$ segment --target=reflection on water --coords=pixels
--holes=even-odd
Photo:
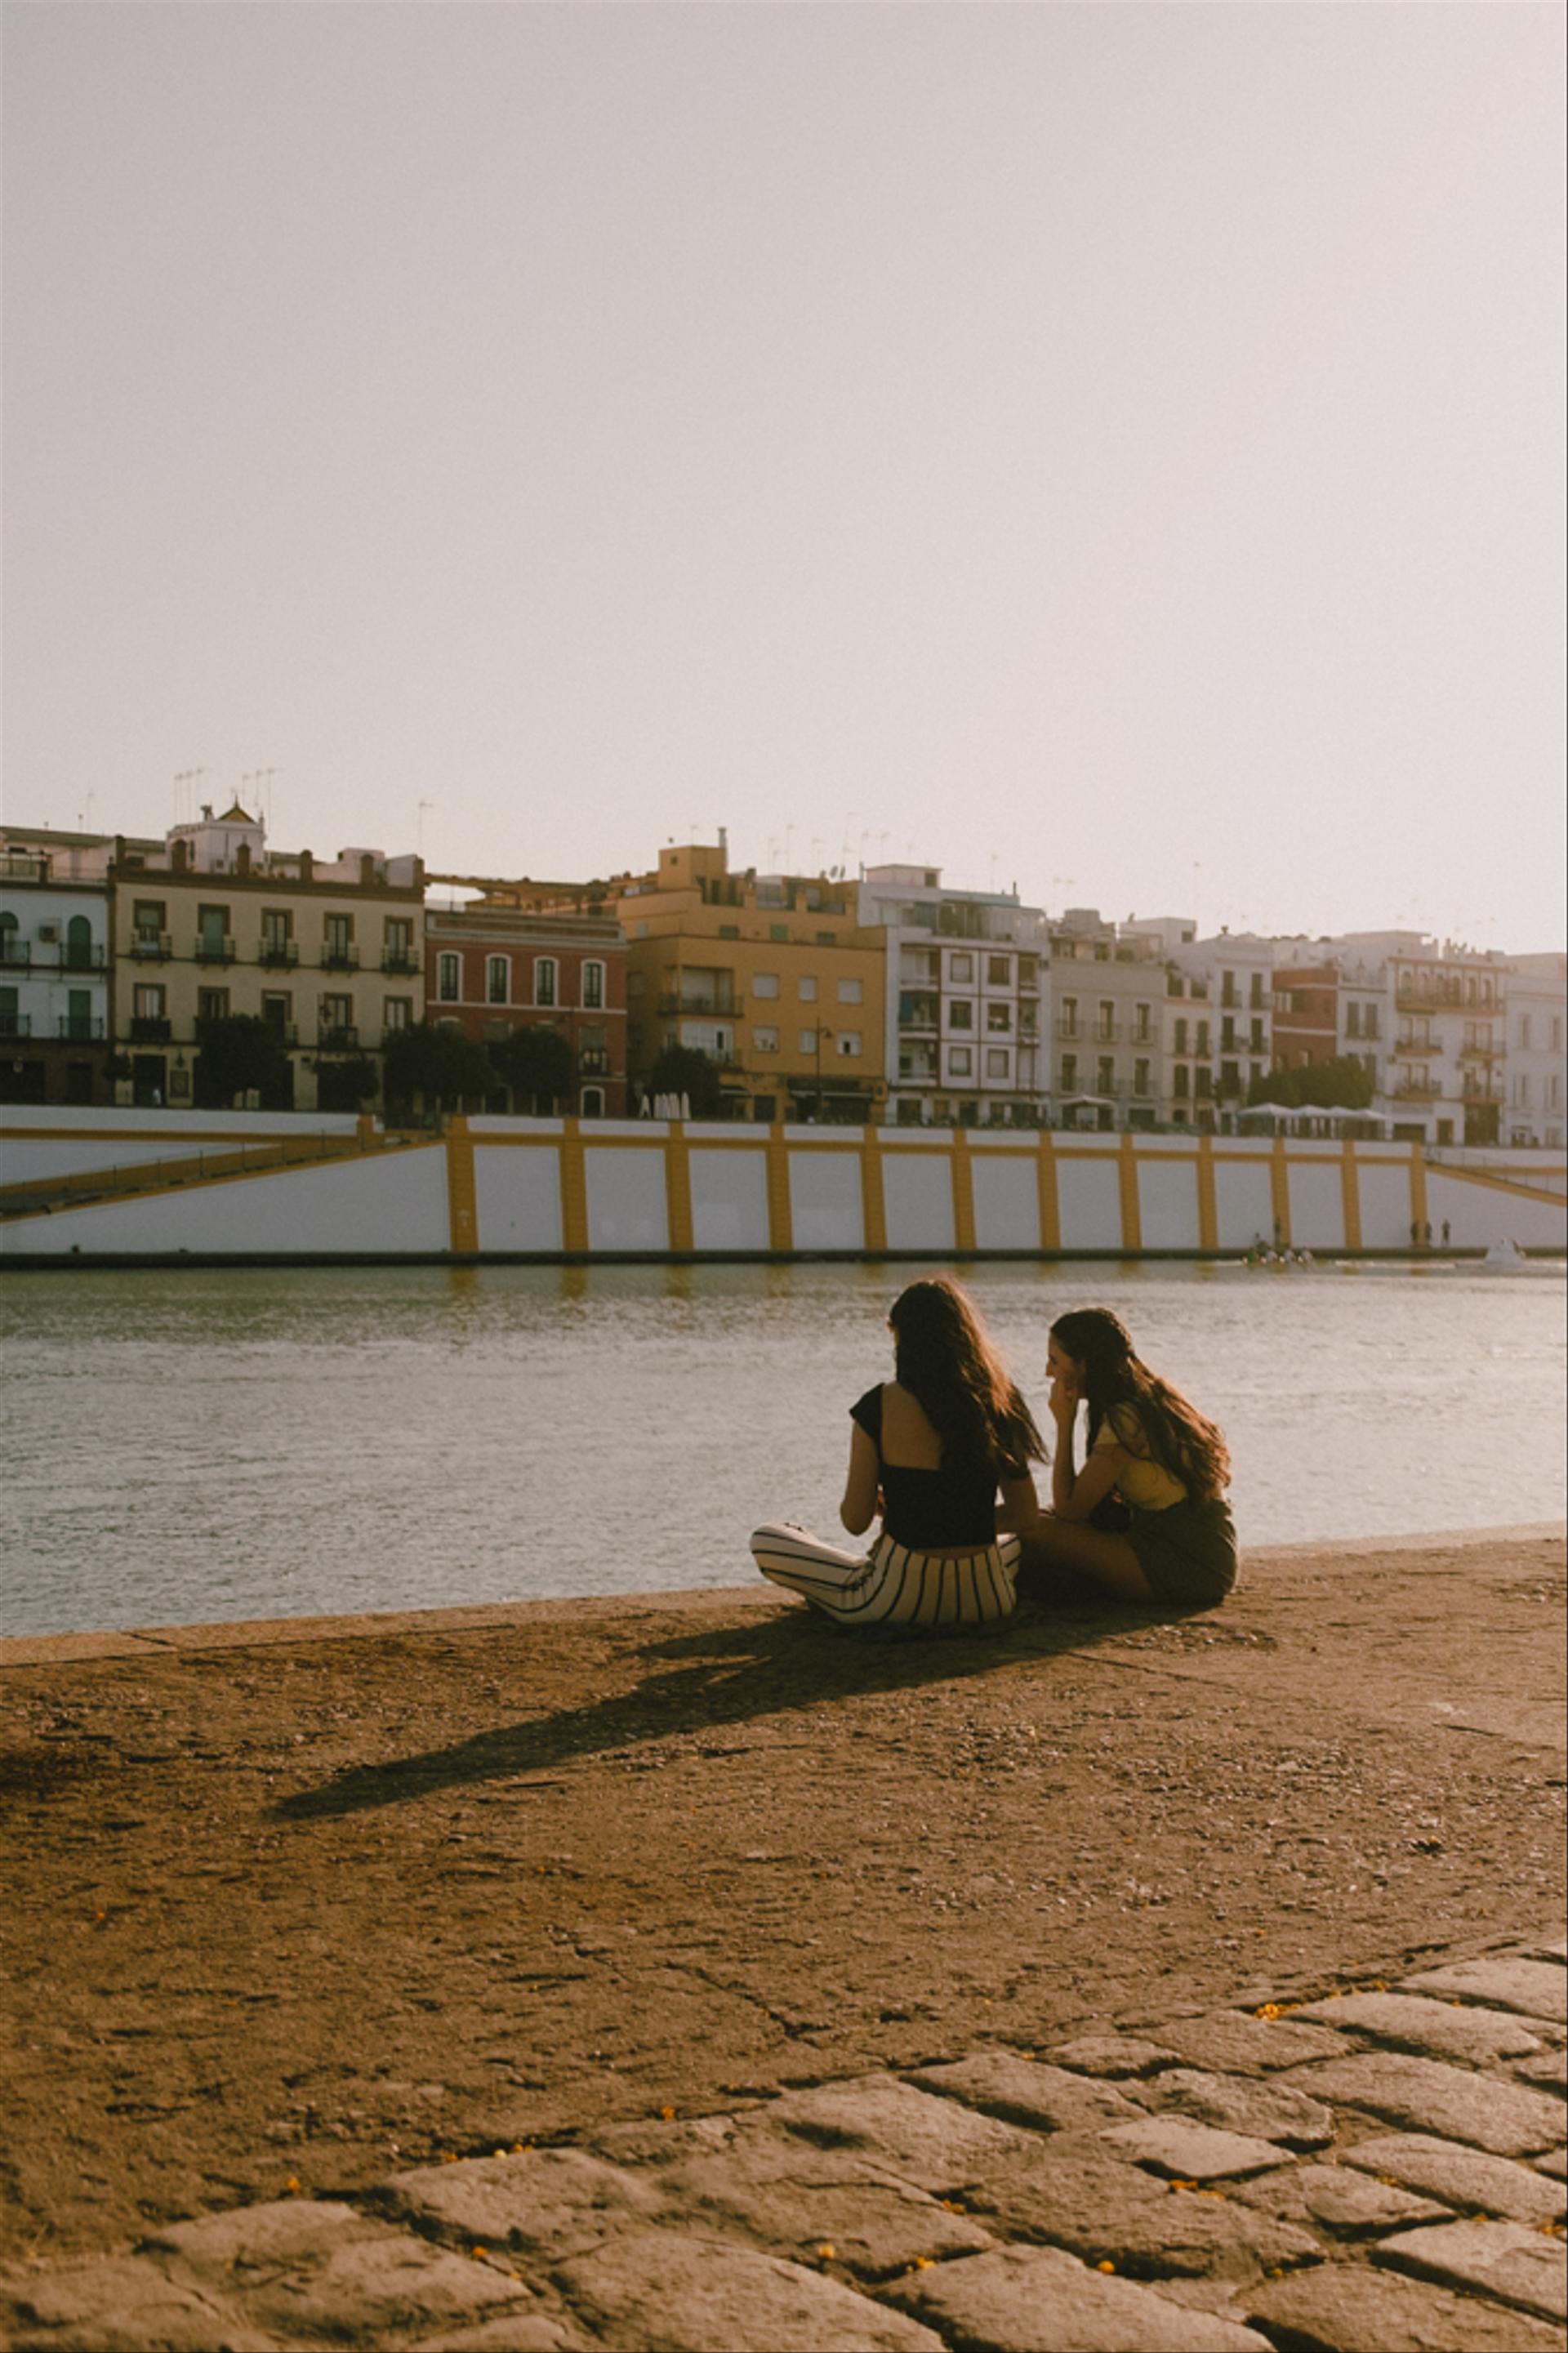
[[[763,1517],[834,1526],[853,1398],[888,1368],[887,1308],[908,1270],[840,1265],[106,1271],[16,1277],[0,1294],[7,1384],[7,1474],[0,1497],[1,1625],[17,1632],[735,1583],[751,1577],[746,1535]],[[1231,1267],[1002,1264],[965,1272],[1019,1378],[1040,1404],[1047,1323],[1062,1306],[1101,1296],[1125,1315],[1143,1353],[1225,1424],[1236,1461],[1235,1503],[1244,1541],[1279,1542],[1553,1518],[1563,1514],[1564,1291],[1560,1271],[1507,1280],[1456,1270],[1255,1272]]]

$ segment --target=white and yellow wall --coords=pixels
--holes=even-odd
[[[88,1170],[137,1170],[135,1193],[53,1207],[0,1223],[0,1253],[10,1259],[106,1255],[294,1256],[877,1254],[1242,1252],[1259,1236],[1321,1252],[1407,1250],[1413,1226],[1469,1249],[1509,1236],[1528,1249],[1568,1246],[1568,1180],[1563,1154],[1473,1153],[1436,1165],[1412,1145],[1135,1134],[1025,1134],[560,1120],[458,1120],[441,1138],[375,1139],[377,1149],[351,1150],[356,1123],[252,1114],[6,1110],[0,1130],[0,1191]],[[271,1144],[298,1147],[303,1129],[342,1156],[285,1168],[235,1165]]]

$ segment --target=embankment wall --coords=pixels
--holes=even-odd
[[[1318,1252],[1409,1250],[1413,1228],[1472,1250],[1508,1235],[1528,1249],[1568,1248],[1563,1156],[1508,1153],[1436,1162],[1409,1144],[1159,1135],[716,1125],[690,1123],[491,1119],[456,1120],[440,1138],[374,1139],[375,1148],[318,1165],[213,1175],[205,1164],[237,1146],[353,1137],[353,1120],[48,1109],[0,1114],[0,1188],[96,1170],[108,1191],[0,1223],[0,1253],[14,1262],[189,1255],[201,1258],[877,1254],[912,1256],[1242,1252],[1259,1236]],[[137,1171],[135,1195],[114,1198],[115,1170]]]

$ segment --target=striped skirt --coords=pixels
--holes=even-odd
[[[759,1570],[773,1582],[795,1592],[839,1622],[855,1626],[896,1625],[921,1628],[999,1625],[1011,1616],[1016,1603],[1015,1574],[1019,1553],[1019,1538],[1007,1535],[969,1554],[948,1556],[925,1553],[901,1545],[884,1534],[876,1538],[868,1554],[848,1552],[794,1527],[770,1523],[753,1533],[751,1549]]]

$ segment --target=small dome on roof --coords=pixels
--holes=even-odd
[[[255,825],[256,821],[236,800],[219,821],[223,823],[238,823],[249,826]]]

